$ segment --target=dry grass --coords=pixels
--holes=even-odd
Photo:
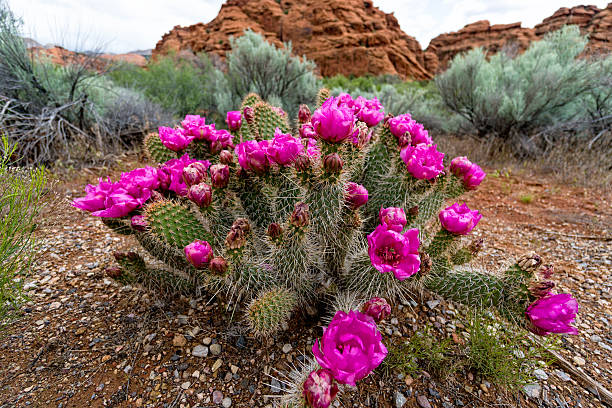
[[[466,156],[471,160],[488,168],[509,169],[514,173],[526,171],[539,175],[550,177],[561,183],[580,186],[596,187],[606,189],[612,188],[612,132],[608,132],[590,145],[586,143],[577,143],[571,137],[567,137],[556,143],[549,149],[536,157],[526,158],[517,158],[514,146],[495,140],[486,141],[467,136],[439,135],[436,139],[439,145],[440,150],[446,152],[446,157]]]

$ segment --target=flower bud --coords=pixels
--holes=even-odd
[[[210,261],[209,268],[213,274],[221,276],[225,274],[226,273],[228,268],[228,264],[226,260],[222,257],[218,256],[220,257],[215,257]]]
[[[482,238],[474,240],[470,243],[469,248],[470,252],[474,257],[476,255],[482,250],[484,241]]]
[[[219,156],[219,160],[221,164],[229,165],[233,163],[234,161],[234,156],[231,152],[227,150],[222,150],[224,151],[221,151]]]
[[[224,164],[216,164],[210,167],[210,172],[211,180],[213,187],[218,188],[223,188],[227,186],[229,181],[229,167]]]
[[[309,156],[305,154],[300,154],[302,155],[297,156],[296,161],[295,159],[294,165],[297,171],[301,172],[305,172],[311,169],[312,164],[311,160]]]
[[[127,253],[120,251],[116,251],[112,253],[116,261],[120,261],[126,258],[127,257]]]
[[[228,111],[226,117],[226,121],[230,130],[233,131],[239,130],[242,124],[242,116],[240,111]]]
[[[543,298],[551,294],[551,290],[555,287],[555,283],[551,281],[542,281],[538,282],[534,282],[529,286],[529,290],[532,295],[538,298]]]
[[[201,161],[196,161],[183,168],[183,180],[187,186],[192,186],[206,181],[207,172],[207,168]]]
[[[517,265],[524,271],[529,272],[534,272],[542,263],[541,257],[534,252],[529,252],[520,257],[517,261]]]
[[[242,230],[245,234],[249,233],[251,230],[250,225],[247,219],[243,218],[238,218],[233,222],[232,227],[232,229],[235,228]]]
[[[400,147],[400,149],[402,149],[407,146],[411,144],[412,138],[410,133],[408,132],[407,132],[403,134],[398,138],[398,143]]]
[[[246,234],[244,230],[237,228],[232,227],[227,236],[225,241],[226,247],[230,250],[236,250],[242,248],[246,245]]]
[[[291,224],[298,228],[306,227],[309,223],[309,209],[308,204],[302,202],[298,202],[295,206],[294,211],[292,212],[290,220]]]
[[[159,192],[155,190],[154,190],[152,191],[151,192],[151,196],[150,200],[153,201],[158,201],[162,199],[163,199],[163,195]]]
[[[335,382],[331,372],[326,369],[318,369],[320,370],[313,371],[309,374],[303,385],[303,395],[309,407],[316,408],[328,408],[338,392],[338,386]]]
[[[338,153],[333,153],[326,156],[323,161],[323,166],[326,172],[332,174],[336,174],[340,173],[343,167],[343,161]]]
[[[145,216],[141,215],[136,215],[131,218],[131,228],[137,231],[141,231],[141,232],[146,230],[148,226],[148,223]]]
[[[543,265],[539,272],[540,272],[540,275],[545,279],[549,279],[552,275],[554,272],[554,266],[551,264],[546,264],[548,265]]]
[[[311,118],[311,112],[308,106],[304,104],[299,105],[298,117],[299,123],[302,124],[309,122],[310,122]]]
[[[254,123],[254,111],[252,107],[248,106],[245,106],[243,110],[243,114],[247,123],[250,124]]]
[[[420,262],[420,266],[419,273],[422,275],[426,275],[431,270],[432,266],[432,261],[430,257],[427,253],[423,252],[419,252]]]
[[[391,313],[391,307],[384,298],[374,297],[364,304],[362,308],[363,313],[372,317],[376,323],[378,323],[383,320],[387,318]]]
[[[106,268],[105,273],[106,271],[107,276],[113,279],[115,279],[119,278],[122,274],[123,273],[122,269],[116,266],[113,266]]]
[[[201,269],[208,265],[213,257],[213,251],[211,245],[206,241],[200,240],[196,240],[184,248],[185,255],[188,261],[197,269]]]
[[[312,125],[310,123],[306,123],[302,125],[301,125],[299,129],[299,134],[302,139],[316,139],[317,136]]]
[[[359,184],[353,182],[349,182],[346,186],[346,191],[345,198],[347,202],[351,208],[356,209],[366,204],[368,200],[368,192],[365,187]]]
[[[191,186],[188,192],[187,197],[201,208],[208,207],[212,204],[212,189],[207,183],[201,183],[196,185]]]
[[[281,238],[283,233],[283,230],[279,223],[273,223],[271,224],[270,224],[267,231],[267,235],[273,240],[277,240]]]

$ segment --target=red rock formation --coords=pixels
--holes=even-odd
[[[556,11],[552,16],[545,19],[539,24],[534,27],[536,34],[540,37],[547,33],[558,29],[565,25],[573,24],[578,25],[583,33],[589,35],[589,42],[587,48],[590,53],[607,53],[612,51],[612,3],[609,3],[605,9],[600,9],[595,6],[580,6],[569,8],[563,7]]]
[[[394,74],[405,78],[428,79],[432,76],[425,66],[425,56],[418,42],[401,30],[396,18],[391,14],[386,14],[374,6],[371,0],[228,0],[222,7],[217,17],[207,24],[200,23],[186,27],[176,26],[157,43],[153,55],[187,49],[197,52],[202,51],[215,54],[223,58],[230,47],[228,38],[240,36],[247,27],[263,34],[267,40],[280,47],[283,42],[291,41],[295,55],[305,55],[316,63],[321,74],[325,76],[336,75]]]
[[[489,21],[484,20],[466,25],[460,31],[442,34],[432,39],[426,50],[427,54],[431,53],[436,55],[438,60],[436,68],[432,61],[426,67],[435,74],[437,68],[442,70],[447,68],[449,62],[456,55],[474,48],[483,47],[488,54],[494,54],[506,46],[516,47],[520,51],[524,51],[536,37],[535,33],[533,29],[521,27],[521,23],[503,24],[490,25]]]
[[[58,65],[77,64],[82,65],[90,69],[100,71],[104,70],[109,63],[116,62],[124,62],[136,65],[142,67],[146,65],[147,61],[144,56],[136,54],[103,54],[96,58],[92,58],[84,54],[71,51],[59,46],[47,48],[45,47],[35,46],[28,49],[36,57],[43,57],[47,59],[51,62]]]

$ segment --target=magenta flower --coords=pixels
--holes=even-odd
[[[158,176],[158,172],[156,168],[149,166],[142,168],[138,168],[121,174],[119,184],[135,197],[140,197],[142,193],[142,190],[153,190],[159,188],[160,184]]]
[[[420,259],[418,251],[420,243],[418,236],[419,232],[417,228],[408,230],[402,234],[393,230],[389,230],[386,226],[381,224],[372,233],[367,236],[368,244],[368,252],[373,266],[382,273],[392,272],[397,280],[404,280],[418,272],[420,265]]]
[[[578,334],[578,330],[570,325],[575,319],[578,309],[578,302],[569,294],[556,294],[535,301],[526,309],[526,314],[533,327],[529,330],[539,335],[546,335],[550,333],[561,333]]]
[[[408,132],[410,128],[413,121],[410,114],[403,114],[394,117],[388,120],[389,128],[391,132],[395,137],[399,138],[407,132]]]
[[[188,153],[178,159],[172,159],[163,164],[163,165],[158,171],[159,179],[160,177],[161,188],[172,191],[181,196],[187,196],[188,186],[183,182],[183,168],[197,161],[190,159]],[[210,167],[210,162],[206,160],[201,161],[206,168]]]
[[[381,208],[379,211],[379,215],[380,223],[386,227],[386,228],[397,232],[401,232],[406,225],[407,221],[406,214],[402,208],[395,207]]]
[[[190,135],[186,134],[183,129],[175,129],[168,127],[159,127],[158,130],[160,139],[163,145],[170,150],[178,152],[183,150],[190,144],[193,139]]]
[[[183,121],[181,121],[181,127],[190,133],[193,131],[194,135],[199,132],[199,128],[205,124],[205,117],[200,117],[200,115],[186,115]]]
[[[382,341],[382,337],[373,319],[369,316],[357,311],[350,311],[348,314],[342,311],[338,311],[324,332],[320,342],[316,340],[312,350],[315,357],[320,366],[330,370],[335,380],[340,383],[355,386],[356,382],[364,378],[383,362],[387,354],[387,350]]]
[[[316,157],[320,156],[321,152],[320,148],[315,139],[307,138],[307,143],[306,152],[309,157]]]
[[[486,174],[480,166],[471,162],[464,156],[455,158],[451,161],[450,170],[455,176],[462,178],[465,188],[469,190],[474,190],[479,186],[486,176]]]
[[[428,145],[433,143],[433,140],[428,136],[428,131],[424,129],[424,126],[420,123],[414,121],[409,127],[408,131],[411,137],[411,144],[414,146],[421,144],[426,144]]]
[[[148,223],[145,216],[141,215],[136,215],[130,218],[132,230],[133,229],[137,231],[145,231],[148,227]]]
[[[308,138],[315,139],[317,135],[311,123],[304,123],[299,129],[299,133],[301,138],[306,139]]]
[[[332,97],[327,100],[320,108],[315,111],[311,118],[311,122],[316,133],[323,139],[331,143],[339,143],[343,141],[347,138],[352,135],[354,126],[355,119],[352,110],[345,106],[338,106],[338,100]]]
[[[239,130],[242,124],[242,115],[240,111],[229,111],[230,112],[227,112],[226,121],[227,125],[228,123],[228,127],[231,131],[235,131]]]
[[[224,129],[216,130],[212,133],[210,135],[208,139],[211,143],[211,153],[215,154],[219,152],[228,147],[233,148],[233,137],[231,133]]]
[[[196,240],[185,247],[184,250],[187,259],[194,267],[198,269],[202,269],[206,267],[209,263],[213,257],[213,251],[211,245],[206,241],[200,240]]]
[[[465,203],[459,206],[457,202],[439,212],[439,219],[444,229],[454,234],[461,235],[468,235],[478,223],[483,216],[476,210],[471,211]]]
[[[338,391],[338,387],[330,371],[326,369],[318,369],[320,370],[313,371],[309,374],[303,385],[303,395],[308,405],[313,408],[328,408]]]
[[[286,112],[281,108],[280,107],[272,106],[271,109],[279,115],[282,116],[286,116]]]
[[[443,160],[444,154],[437,150],[437,145],[430,145],[420,144],[416,146],[407,145],[400,151],[400,156],[406,165],[408,171],[417,179],[433,179],[444,171]]]
[[[266,152],[270,160],[282,166],[290,165],[304,149],[304,147],[299,139],[294,137],[290,134],[283,134],[278,127],[276,128],[274,138],[268,146]]]
[[[230,174],[229,170],[229,166],[224,164],[216,164],[210,167],[211,181],[214,188],[223,188],[227,186],[229,181]]]
[[[198,184],[192,185],[189,189],[187,195],[188,199],[192,201],[201,208],[206,208],[210,206],[212,202],[212,188],[207,184],[202,182]]]
[[[376,97],[371,100],[365,100],[357,114],[357,118],[361,121],[367,124],[368,127],[372,127],[375,126],[383,120],[385,114],[381,110],[382,106]]]
[[[374,297],[364,304],[362,308],[362,312],[372,317],[376,323],[377,323],[387,318],[391,313],[391,307],[384,298]]]
[[[266,152],[267,143],[252,141],[245,141],[245,142],[238,144],[235,149],[235,153],[237,154],[240,166],[245,170],[251,170],[257,173],[263,173],[271,166]]]
[[[72,204],[75,207],[85,211],[92,212],[98,211],[104,209],[107,196],[111,193],[115,187],[114,183],[111,180],[109,176],[105,182],[103,178],[99,178],[99,185],[94,185],[90,184],[85,187],[86,196],[74,200]]]
[[[354,209],[356,209],[366,204],[369,198],[367,189],[363,186],[359,184],[352,182],[348,182],[346,186],[346,191],[345,198],[348,204]]]

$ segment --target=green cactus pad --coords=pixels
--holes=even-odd
[[[250,94],[246,95],[242,102],[241,107],[241,111],[247,106],[254,107],[257,103],[262,102],[260,96],[254,93],[248,93]]]
[[[108,218],[102,217],[102,222],[108,227],[117,233],[123,235],[130,235],[133,233],[133,229],[131,227],[130,220],[126,218]]]
[[[296,298],[294,293],[287,289],[283,288],[275,288],[262,293],[250,303],[247,309],[247,319],[254,333],[258,336],[267,337],[275,333],[281,329],[283,325],[287,323],[295,306]]]
[[[331,97],[331,94],[328,88],[322,88],[318,91],[317,98],[317,104],[316,109],[320,108],[325,101]]]
[[[160,200],[147,205],[145,212],[146,219],[150,227],[151,233],[157,236],[171,246],[181,249],[197,239],[212,242],[213,237],[204,228],[196,215],[185,206],[176,202],[167,200]]]
[[[275,129],[278,128],[284,133],[288,133],[290,130],[286,115],[282,116],[273,110],[271,105],[263,102],[259,102],[253,107],[254,111],[255,121],[259,134],[262,139],[272,139],[275,133]]]
[[[143,143],[146,156],[147,156],[152,163],[163,163],[167,161],[172,159],[177,158],[177,154],[164,146],[161,141],[157,133],[149,133],[145,138]]]

